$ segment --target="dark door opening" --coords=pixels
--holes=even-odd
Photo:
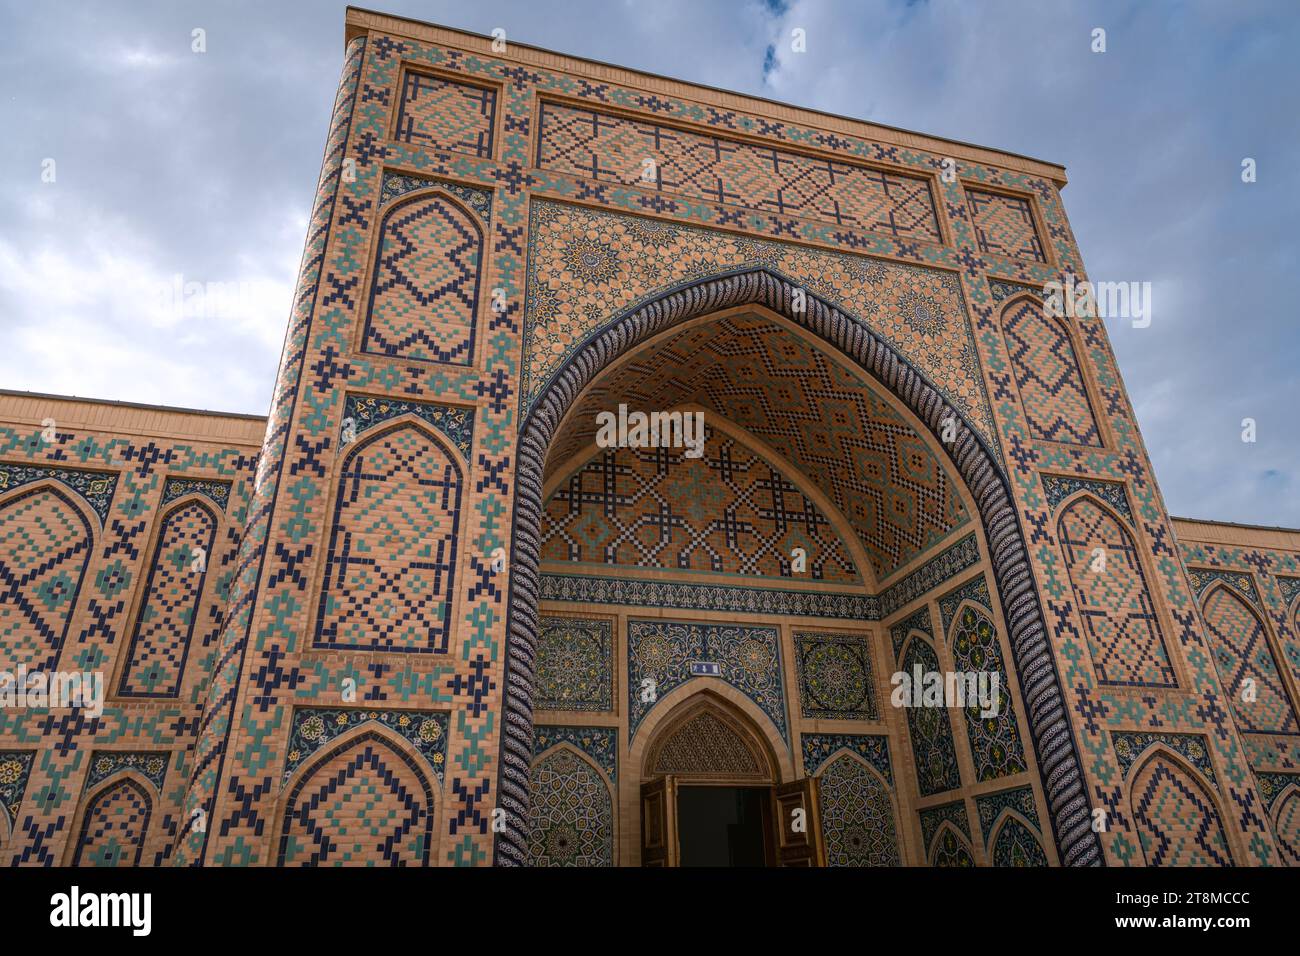
[[[681,866],[761,867],[768,864],[769,794],[766,788],[717,786],[681,786],[678,791],[677,820]]]

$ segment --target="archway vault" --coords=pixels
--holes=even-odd
[[[538,614],[541,512],[548,455],[560,461],[590,440],[584,423],[611,400],[592,384],[615,363],[642,364],[622,385],[639,380],[644,384],[630,392],[648,408],[662,408],[685,401],[718,402],[719,394],[691,363],[672,367],[672,375],[641,348],[653,339],[656,355],[670,342],[668,354],[680,357],[703,342],[713,342],[714,356],[735,353],[747,329],[733,320],[730,341],[706,329],[708,317],[744,306],[767,311],[833,349],[909,411],[908,417],[928,432],[924,452],[941,447],[948,461],[928,471],[937,491],[932,512],[955,522],[963,517],[961,499],[972,502],[983,527],[1003,607],[1061,860],[1072,865],[1100,864],[1100,844],[1092,829],[1078,753],[1066,718],[1062,693],[1010,488],[997,457],[973,427],[907,359],[858,320],[767,269],[753,268],[715,275],[666,291],[622,314],[576,349],[551,377],[522,423],[518,450],[503,740],[498,801],[516,819],[526,818],[532,742],[532,694]],[[521,835],[508,828],[496,838],[499,864],[525,864],[528,852]],[[754,427],[759,410],[730,407],[724,413],[747,428]],[[872,515],[845,510],[851,524],[870,541]],[[877,538],[870,552],[878,575],[891,551]],[[947,487],[950,474],[965,485],[965,495]],[[862,401],[844,403],[845,413],[860,414]],[[799,437],[798,422],[784,436],[793,443]],[[682,335],[657,338],[680,327]],[[591,416],[573,412],[587,407]]]

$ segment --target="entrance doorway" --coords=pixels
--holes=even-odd
[[[816,780],[809,778],[782,782],[779,767],[764,736],[746,715],[709,692],[703,691],[678,704],[647,750],[641,792],[642,865],[649,866],[751,867],[777,865],[810,866],[825,865]]]
[[[720,786],[683,786],[678,791],[678,834],[681,858],[679,866],[758,867],[768,865],[770,858],[770,800],[767,788]]]

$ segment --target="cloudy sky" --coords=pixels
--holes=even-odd
[[[1067,165],[1066,205],[1092,279],[1152,283],[1154,309],[1148,329],[1111,321],[1111,336],[1170,510],[1178,515],[1300,527],[1300,319],[1287,282],[1300,277],[1300,64],[1300,5],[1291,0],[1092,2],[1045,0],[794,0],[624,0],[372,0],[386,11],[484,33],[501,26],[511,39],[690,80],[1036,156]],[[342,54],[344,4],[322,0],[0,1],[0,387],[265,414],[267,408]],[[190,281],[226,283],[229,299],[187,312],[168,299],[170,289]],[[806,30],[807,53],[791,53],[789,38],[794,27]],[[1091,52],[1091,30],[1106,29],[1106,53]],[[206,30],[207,52],[191,52],[191,30]],[[1245,157],[1256,160],[1258,182],[1240,181]],[[1242,442],[1242,419],[1257,421],[1257,441]]]

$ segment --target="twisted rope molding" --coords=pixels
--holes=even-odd
[[[582,346],[557,370],[525,419],[518,445],[501,756],[498,800],[513,821],[527,821],[533,736],[532,697],[535,671],[543,476],[546,452],[563,418],[581,392],[609,363],[679,322],[736,306],[761,305],[809,330],[844,353],[906,404],[938,439],[949,418],[958,426],[956,440],[943,445],[975,500],[987,538],[996,585],[1002,602],[1060,857],[1068,865],[1102,865],[1100,839],[1092,829],[1079,755],[1066,715],[1062,692],[1009,483],[988,446],[933,385],[889,344],[845,312],[804,291],[805,312],[796,312],[792,305],[797,284],[765,268],[752,268],[715,275],[668,291],[629,310]],[[522,825],[510,825],[496,835],[496,865],[527,865],[527,836]]]

